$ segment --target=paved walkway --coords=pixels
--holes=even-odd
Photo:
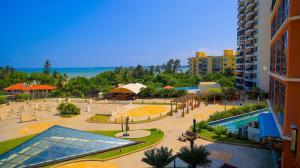
[[[200,139],[199,139],[195,143],[199,145],[206,145],[207,149],[213,154],[209,157],[219,163],[228,162],[240,168],[253,168],[251,167],[260,168],[271,167],[271,154],[269,151],[261,149],[214,143]],[[157,128],[161,130],[165,133],[165,139],[157,146],[167,146],[173,149],[174,155],[183,146],[188,145],[188,142],[181,142],[176,139],[191,126],[193,118],[213,107],[214,105],[205,106],[201,103],[201,107],[192,111],[183,118],[181,117],[181,113],[177,113],[170,117],[160,120],[148,123],[130,125],[130,130],[150,128]],[[84,121],[92,115],[88,114],[84,114],[84,116],[67,119],[58,119],[54,121],[51,121],[51,124],[55,123],[64,126],[82,130],[118,130],[122,127],[118,124],[106,124],[88,123]],[[115,164],[122,168],[139,168],[150,167],[144,163],[141,160],[144,155],[144,151],[140,151],[123,157],[107,161],[107,163]],[[4,121],[0,122],[1,141],[8,139],[24,136],[17,130],[28,127],[33,124],[41,124],[43,123],[48,124],[44,121],[39,121],[27,123],[21,123],[10,125]],[[198,121],[207,119],[208,115],[202,115],[202,117],[197,117]],[[218,166],[214,164],[216,168]]]

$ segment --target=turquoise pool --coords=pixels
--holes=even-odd
[[[188,91],[199,90],[199,87],[197,86],[192,86],[188,87],[176,87],[175,90],[184,90]]]
[[[269,111],[265,110],[260,110],[262,111],[253,112],[253,113],[240,116],[238,116],[222,120],[213,122],[212,122],[208,125],[215,126],[223,126],[227,128],[229,132],[236,132],[240,126],[244,126],[248,124],[249,122],[254,121],[258,121],[258,118],[259,114],[263,113],[267,113]]]

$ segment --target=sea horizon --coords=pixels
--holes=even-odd
[[[89,77],[87,78],[93,77],[103,72],[110,71],[114,71],[115,69],[116,68],[120,66],[115,66],[117,67],[53,67],[51,68],[51,72],[52,74],[55,70],[58,72],[62,74],[64,74],[64,73],[68,75],[68,77]],[[28,73],[43,72],[43,68],[16,68],[17,71],[25,72]],[[187,70],[187,66],[185,65],[183,66],[181,66],[180,69],[181,71],[186,72]],[[129,66],[123,66],[126,67],[131,67]],[[149,66],[143,66],[146,67],[151,67]]]

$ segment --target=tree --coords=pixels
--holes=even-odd
[[[234,76],[234,72],[232,68],[225,68],[224,71],[224,76],[229,77],[230,77]]]
[[[144,153],[145,157],[141,159],[143,160],[142,161],[156,168],[162,168],[168,165],[174,158],[172,155],[172,149],[170,149],[167,147],[159,147],[161,148],[156,148],[149,150],[145,151]]]
[[[45,61],[44,68],[44,72],[43,70],[44,74],[49,75],[50,73],[51,64],[49,60],[48,59]]]
[[[178,59],[176,59],[173,64],[173,73],[176,73],[180,67],[180,60]]]
[[[179,158],[188,164],[189,164],[189,167],[194,168],[195,168],[198,166],[209,167],[211,163],[211,160],[208,159],[208,155],[210,154],[206,149],[205,147],[201,145],[201,146],[194,145],[193,149],[192,151],[191,147],[182,147],[177,155]]]

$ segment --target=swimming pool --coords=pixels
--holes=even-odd
[[[197,86],[192,86],[188,87],[176,87],[175,90],[181,90],[192,91],[196,90],[195,91],[199,90],[199,87]]]
[[[259,114],[264,113],[268,113],[268,110],[266,109],[262,109],[264,110],[261,110],[246,114],[229,118],[217,121],[216,121],[209,123],[209,125],[214,126],[224,126],[230,132],[234,132],[238,131],[239,127],[242,126],[246,126],[249,122],[254,121],[258,121],[258,118]]]

